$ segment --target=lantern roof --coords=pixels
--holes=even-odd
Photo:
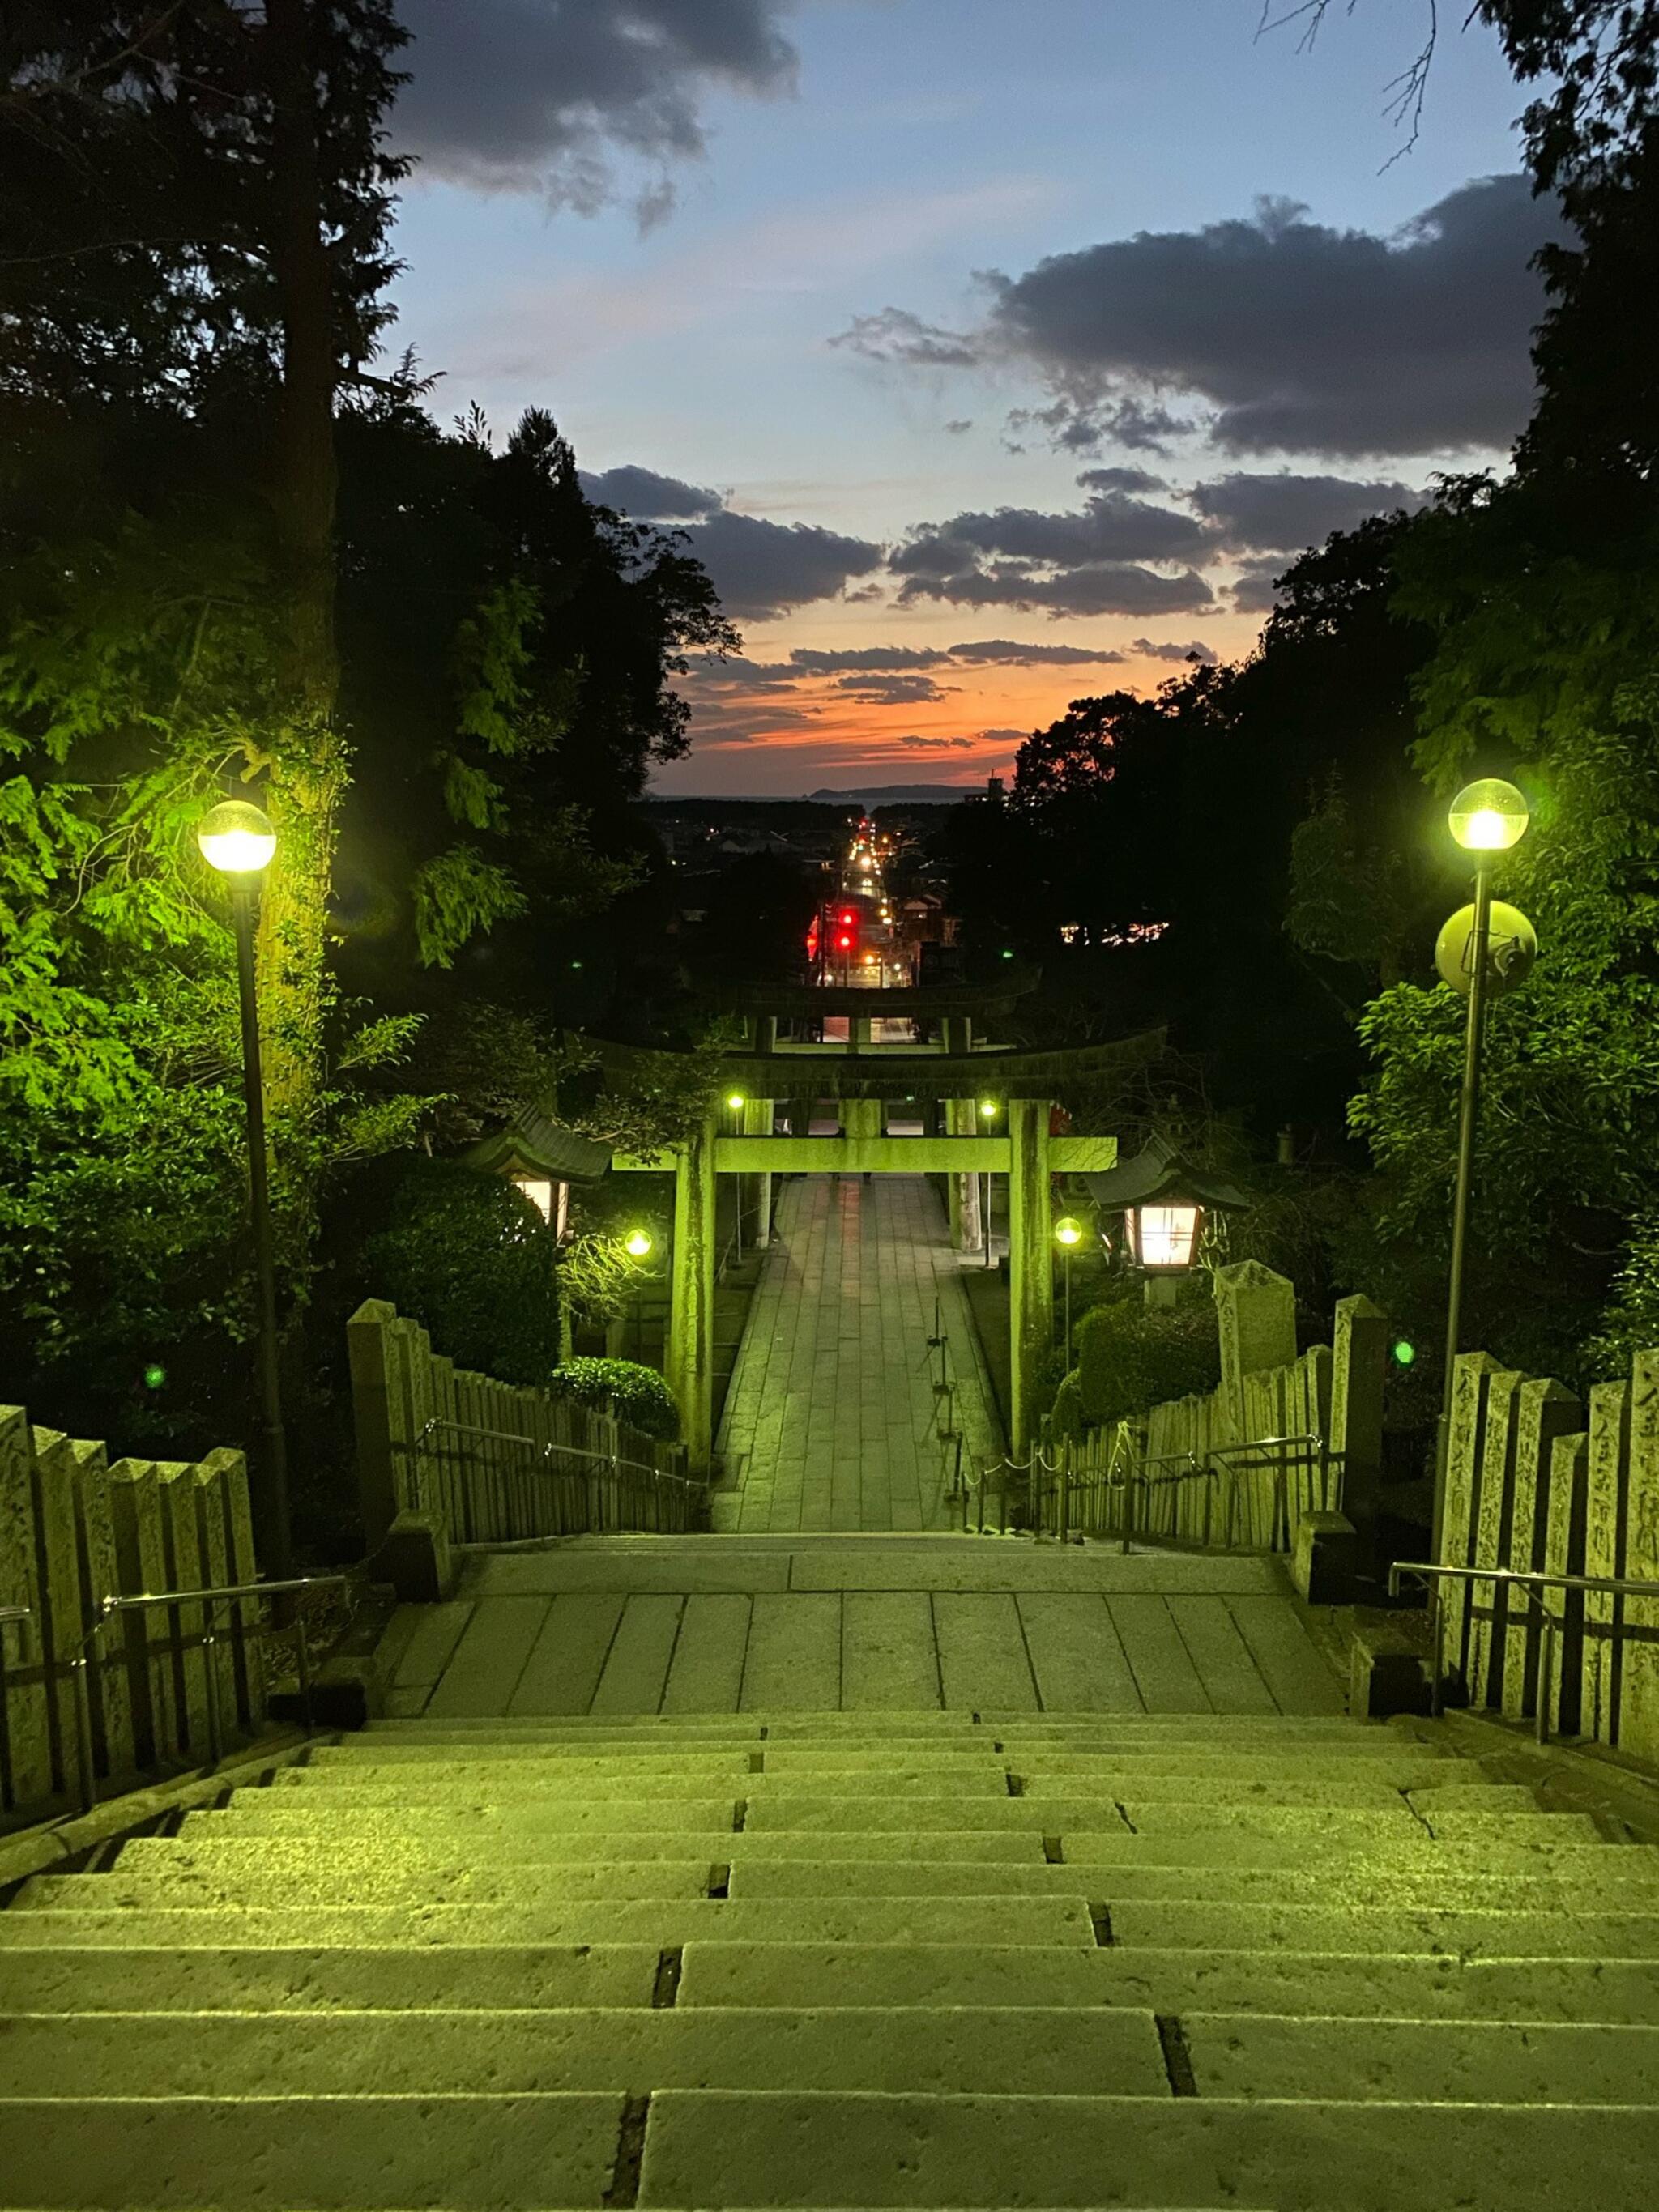
[[[1229,1178],[1212,1170],[1197,1167],[1169,1140],[1156,1135],[1139,1152],[1108,1171],[1084,1176],[1084,1181],[1097,1205],[1110,1212],[1169,1201],[1194,1203],[1204,1206],[1249,1208],[1258,1203],[1255,1195]]]
[[[471,1146],[463,1156],[466,1164],[485,1172],[518,1174],[553,1182],[593,1184],[601,1179],[610,1166],[611,1147],[553,1118],[538,1107],[520,1104],[503,1127]]]

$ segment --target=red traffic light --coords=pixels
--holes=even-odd
[[[843,933],[837,939],[838,949],[849,950],[853,949],[854,939],[850,934]]]

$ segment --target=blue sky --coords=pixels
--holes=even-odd
[[[560,59],[582,9],[538,0],[410,0],[409,134],[428,155],[399,221],[401,338],[442,373],[441,413],[478,399],[501,430],[528,404],[550,407],[590,472],[629,466],[709,495],[691,520],[715,575],[744,606],[745,667],[695,685],[696,748],[667,787],[788,792],[862,777],[965,781],[1007,763],[1018,732],[1053,717],[1079,691],[1154,683],[1169,667],[1133,647],[1203,644],[1228,656],[1249,648],[1265,592],[1228,580],[1275,556],[1212,514],[1267,475],[1312,481],[1297,514],[1349,520],[1341,483],[1421,486],[1434,467],[1501,454],[1516,384],[1496,349],[1525,359],[1516,228],[1545,214],[1476,198],[1464,257],[1358,331],[1325,392],[1317,349],[1334,350],[1401,256],[1345,268],[1352,232],[1385,240],[1477,179],[1516,172],[1518,92],[1486,32],[1443,29],[1414,147],[1385,116],[1386,87],[1420,46],[1426,9],[1410,0],[1334,8],[1310,52],[1291,27],[1257,37],[1261,0],[617,0],[611,16],[638,16],[659,108],[616,94],[597,56],[595,96],[560,106],[582,63]],[[1047,541],[1093,498],[1093,551],[1142,562],[1120,611],[1097,572],[1067,581]],[[802,672],[789,657],[888,649],[939,659],[857,696],[842,669]],[[1020,640],[1123,656],[1096,669],[949,657],[953,644]],[[1188,424],[1150,449],[1115,434],[1125,392]],[[915,552],[908,579],[835,547],[894,548],[930,525],[951,557]],[[1279,405],[1292,384],[1297,425],[1277,447],[1214,428]],[[1231,484],[1198,507],[1209,538],[1193,553],[1146,512],[1176,501],[1191,537],[1194,485]],[[769,605],[768,583],[810,556],[827,595]],[[1001,309],[981,271],[1019,280],[1051,256],[1073,256],[1047,286],[1021,287]],[[1468,298],[1470,329],[1439,359],[1440,300]],[[711,70],[694,49],[715,19],[735,58]],[[1158,479],[1092,493],[1077,479],[1092,467]],[[732,515],[832,533],[821,541],[744,527]],[[1086,257],[1146,233],[1189,243]],[[574,160],[592,215],[559,199]],[[1304,207],[1249,230],[1262,198]],[[991,520],[1006,508],[1027,518],[1020,548]],[[1444,391],[1403,423],[1386,386],[1409,414],[1414,389]],[[1221,255],[1232,272],[1218,305],[1207,270]],[[547,89],[529,82],[545,40]],[[1066,424],[1030,420],[1062,401]]]

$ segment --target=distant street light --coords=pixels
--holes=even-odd
[[[282,1405],[275,1268],[255,957],[255,928],[261,877],[276,850],[276,835],[267,816],[250,801],[226,800],[210,809],[197,823],[197,845],[210,866],[228,877],[237,953],[251,1218],[258,1292],[258,1359],[264,1443],[256,1496],[259,1502],[262,1560],[267,1576],[279,1579],[290,1575],[292,1565],[285,1436]]]
[[[629,1231],[624,1240],[624,1249],[630,1257],[640,1260],[648,1256],[653,1248],[653,1239],[647,1231],[641,1227]]]
[[[1437,1559],[1443,1528],[1455,1364],[1459,1351],[1468,1217],[1487,1000],[1523,980],[1537,949],[1535,935],[1519,910],[1493,904],[1491,897],[1490,855],[1513,848],[1525,835],[1529,824],[1528,802],[1515,785],[1488,777],[1466,786],[1451,802],[1447,820],[1455,843],[1475,856],[1474,902],[1448,920],[1436,946],[1437,965],[1443,979],[1468,995],[1468,1010],[1449,1263],[1443,1396],[1434,1484],[1432,1540]]]
[[[1072,1262],[1073,1251],[1083,1241],[1085,1232],[1082,1224],[1073,1217],[1063,1217],[1054,1224],[1054,1236],[1062,1252],[1064,1292],[1064,1324],[1065,1369],[1069,1374],[1072,1365]]]

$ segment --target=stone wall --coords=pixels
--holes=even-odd
[[[1465,1354],[1456,1361],[1439,1559],[1442,1563],[1659,1583],[1659,1349],[1636,1356],[1631,1379],[1594,1385],[1586,1405],[1557,1382],[1501,1368],[1485,1353]],[[1544,1599],[1561,1623],[1547,1689],[1540,1683],[1541,1638],[1538,1609],[1501,1585],[1446,1584],[1443,1646],[1446,1667],[1475,1704],[1516,1719],[1535,1718],[1542,1694],[1551,1733],[1593,1740],[1659,1764],[1659,1601],[1591,1592],[1550,1591]]]
[[[76,1668],[84,1654],[91,1763],[100,1784],[122,1784],[199,1763],[210,1754],[210,1667],[223,1735],[257,1732],[265,1718],[265,1686],[256,1608],[238,1604],[216,1611],[211,1646],[198,1641],[208,1621],[199,1603],[118,1613],[94,1637],[104,1597],[224,1586],[256,1577],[246,1464],[241,1454],[220,1449],[197,1464],[125,1458],[108,1463],[104,1446],[32,1425],[22,1407],[0,1407],[0,1607],[27,1607],[29,1618],[0,1626],[0,1810],[26,1817],[72,1802],[81,1784]]]
[[[351,1316],[347,1334],[365,1540],[372,1552],[402,1515],[422,1516],[443,1546],[501,1543],[609,1529],[675,1533],[706,1526],[707,1485],[688,1474],[686,1447],[649,1437],[624,1422],[541,1390],[466,1370],[434,1351],[426,1331],[384,1300],[368,1300]]]

